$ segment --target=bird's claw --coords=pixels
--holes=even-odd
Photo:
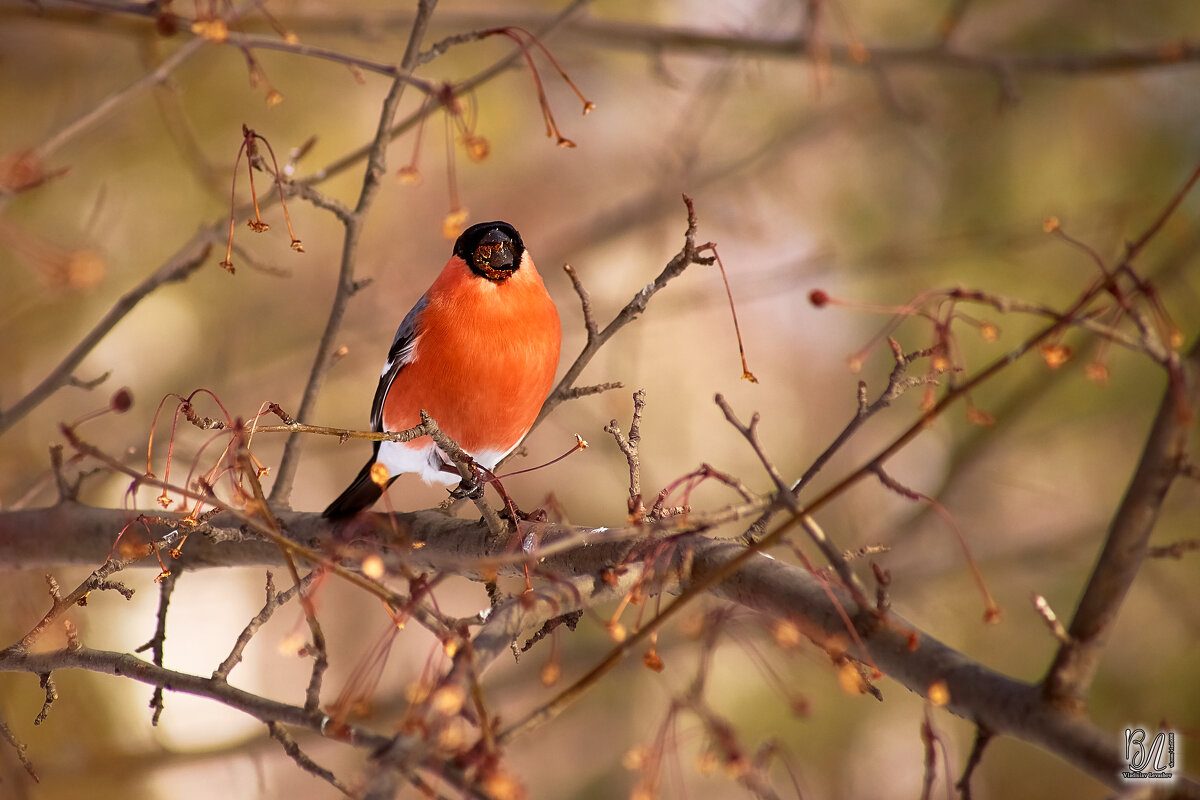
[[[545,509],[537,508],[530,512],[525,512],[514,506],[511,510],[506,506],[500,509],[499,514],[502,518],[515,522],[519,521],[526,522],[543,523],[549,520],[548,514]]]
[[[462,480],[458,486],[449,490],[449,495],[456,500],[461,500],[466,499],[475,500],[479,499],[483,496],[484,490],[484,485],[475,478]]]

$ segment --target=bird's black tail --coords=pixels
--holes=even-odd
[[[375,463],[374,457],[365,464],[365,465],[354,480],[324,511],[322,517],[336,519],[352,516],[374,504],[380,498],[387,485],[381,486],[372,479],[371,470]],[[389,479],[387,486],[391,483]]]

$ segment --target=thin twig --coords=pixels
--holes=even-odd
[[[271,737],[280,743],[287,755],[299,766],[305,771],[325,781],[347,797],[353,797],[354,793],[351,789],[339,781],[331,771],[318,765],[309,757],[303,751],[282,725],[272,720],[267,722],[268,731]]]
[[[329,663],[326,639],[321,625],[317,617],[315,604],[303,588],[306,578],[301,577],[290,548],[281,544],[280,549],[298,595],[312,639],[311,644],[305,649],[314,660],[305,696],[305,710],[314,711],[318,709],[323,678]],[[272,512],[263,492],[248,449],[240,447],[237,454],[242,479],[251,486],[253,503],[250,507],[263,522],[276,542],[286,541],[277,517]]]
[[[639,453],[641,416],[645,407],[645,390],[639,389],[633,395],[633,411],[628,435],[623,434],[615,418],[602,429],[613,436],[618,447],[625,456],[629,472],[629,484],[628,511],[630,522],[642,521],[645,515],[645,509],[640,479],[640,457]]]
[[[963,800],[971,800],[971,778],[982,761],[983,755],[993,735],[987,728],[981,725],[977,725],[973,745],[962,774],[955,786],[961,794]]]
[[[1168,558],[1181,559],[1186,553],[1200,551],[1200,539],[1185,539],[1173,542],[1169,544],[1151,547],[1147,551],[1147,557],[1156,558]]]
[[[594,318],[590,324],[586,323],[590,315],[590,299],[575,276],[572,280],[584,306],[585,324],[588,335],[584,347],[545,402],[534,424],[534,428],[556,407],[570,397],[576,380],[601,347],[616,333],[643,313],[652,297],[693,264],[713,264],[713,257],[699,257],[696,236],[698,224],[694,205],[690,197],[683,194],[683,201],[687,209],[687,222],[683,246],[658,275],[641,289],[614,317],[602,330],[596,331]]]
[[[748,425],[741,423],[732,408],[721,394],[717,394],[715,400],[727,420],[751,446],[776,487],[776,495],[794,513],[799,513],[800,506],[797,498],[786,483],[774,463],[766,453],[757,434],[759,416],[756,412]],[[801,526],[820,550],[823,556],[834,569],[860,608],[868,608],[866,588],[847,562],[841,549],[831,541],[810,514],[803,514]]]
[[[612,381],[586,386],[573,387],[563,394],[564,401],[571,400],[603,393],[617,389],[625,388],[623,382],[619,381]]]
[[[112,93],[53,135],[43,139],[32,152],[39,161],[43,161],[79,134],[101,121],[136,94],[143,90],[164,83],[177,68],[203,48],[206,42],[198,37],[187,42],[155,68],[123,88]]]
[[[32,763],[27,756],[27,752],[28,746],[21,741],[12,731],[4,720],[0,718],[0,736],[12,746],[21,765],[35,782],[40,782],[40,779]]]
[[[135,653],[143,652],[148,649],[152,649],[152,662],[158,666],[163,666],[167,616],[170,600],[182,571],[181,567],[167,573],[160,582],[160,596],[156,619],[156,631],[150,640],[136,649]],[[150,706],[153,710],[151,724],[156,726],[164,709],[163,698],[163,687],[160,685],[155,687]]]
[[[590,294],[583,284],[576,270],[569,264],[564,264],[563,269],[568,276],[576,293],[579,298],[583,317],[587,343],[589,344],[598,336],[599,330],[594,315]]]
[[[856,388],[857,400],[856,412],[851,420],[790,488],[790,493],[797,498],[829,461],[871,417],[890,406],[891,402],[907,390],[924,382],[923,378],[910,377],[905,374],[913,360],[929,356],[928,349],[906,354],[895,346],[892,350],[895,363],[886,383],[874,401],[868,401],[867,384],[861,380]],[[743,536],[750,543],[762,535],[770,521],[787,503],[782,499],[749,526]]]
[[[193,238],[142,282],[123,295],[93,328],[50,373],[42,382],[8,409],[0,413],[0,433],[4,432],[57,390],[71,383],[73,372],[85,358],[138,303],[163,285],[184,280],[204,264],[213,245],[219,235],[219,228],[210,226],[200,229]]]
[[[47,672],[39,674],[39,685],[44,691],[44,699],[43,704],[39,712],[34,721],[34,725],[41,725],[47,718],[52,705],[59,699],[57,687],[51,672]],[[68,649],[75,650],[79,649],[76,643],[69,644]]]
[[[385,76],[401,81],[426,94],[433,94],[437,91],[434,83],[416,77],[404,66],[404,62],[399,65],[375,61],[343,52],[298,41],[290,41],[273,36],[258,35],[230,32],[227,42],[232,45],[251,50],[260,49],[286,53],[302,57],[342,64],[352,68]]]
[[[106,580],[111,575],[133,561],[112,557],[103,565],[95,570],[74,590],[65,596],[61,596],[56,582],[49,576],[52,601],[51,609],[19,641],[2,652],[26,652],[38,639],[48,627],[77,605],[93,591],[109,588],[119,591],[129,599],[133,592],[122,585]]]
[[[277,592],[274,585],[272,573],[267,570],[265,585],[266,599],[262,608],[249,622],[237,638],[229,654],[212,674],[214,679],[227,680],[230,672],[241,660],[245,648],[261,628],[271,617],[278,608],[284,605],[308,587],[318,573],[314,570],[303,577],[300,583],[293,586],[281,593]]]

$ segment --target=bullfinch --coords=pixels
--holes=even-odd
[[[384,365],[370,413],[373,431],[399,431],[418,425],[422,408],[480,465],[489,470],[514,449],[531,428],[551,388],[559,360],[561,330],[558,312],[517,230],[507,222],[495,221],[473,225],[460,235],[442,272],[401,321]],[[427,435],[408,442],[375,442],[372,456],[351,484],[322,513],[327,518],[347,517],[371,506],[387,488],[371,478],[376,462],[386,468],[387,486],[402,473],[418,473],[426,482],[448,485],[461,480],[449,460]]]

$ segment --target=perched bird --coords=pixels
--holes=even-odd
[[[420,410],[427,410],[441,428],[482,466],[489,469],[511,452],[528,432],[552,386],[560,353],[561,331],[557,310],[517,230],[503,221],[475,224],[460,235],[442,272],[401,322],[385,363],[372,406],[371,426],[374,431],[400,431],[420,424]],[[402,473],[418,473],[426,482],[449,485],[460,480],[450,461],[427,435],[408,442],[375,442],[373,455],[352,483],[322,514],[328,518],[347,517],[371,506],[387,488],[371,478],[376,462],[387,469],[387,485]]]

